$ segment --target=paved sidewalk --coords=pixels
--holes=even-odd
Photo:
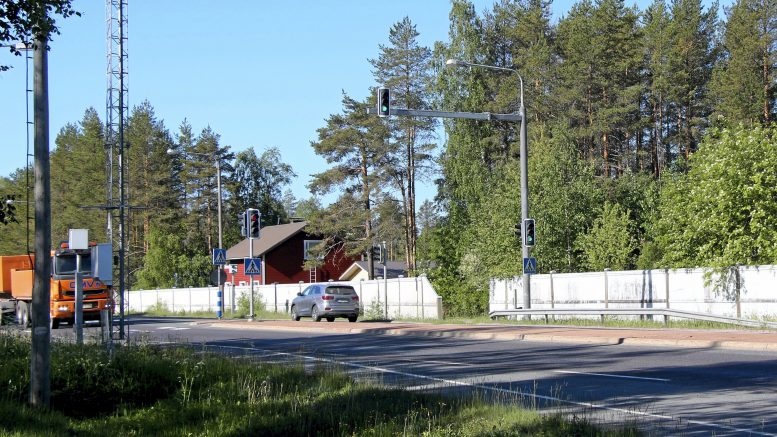
[[[363,322],[352,323],[339,319],[333,323],[323,321],[318,323],[307,320],[296,322],[288,320],[258,320],[254,321],[225,319],[196,322],[224,328],[286,330],[312,332],[333,332],[349,334],[404,335],[434,337],[445,337],[570,343],[680,347],[733,349],[777,352],[777,331],[739,330],[640,329],[578,327],[564,326],[524,326],[493,324],[478,324],[474,325],[454,324]]]

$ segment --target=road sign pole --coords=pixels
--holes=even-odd
[[[249,312],[249,321],[254,321],[254,281],[253,275],[249,275],[250,287]],[[249,234],[249,258],[253,260],[253,239]]]

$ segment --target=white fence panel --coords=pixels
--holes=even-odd
[[[531,308],[668,308],[736,317],[738,310],[741,317],[756,318],[777,316],[777,265],[739,267],[739,293],[736,292],[735,279],[732,268],[728,287],[715,287],[716,281],[721,277],[716,274],[710,274],[704,269],[617,271],[531,275]],[[523,289],[520,276],[510,279],[492,279],[490,288],[489,305],[490,311],[520,307],[523,303]]]
[[[426,276],[366,281],[352,281],[351,284],[359,296],[363,312],[372,315],[386,315],[390,318],[442,318],[441,298],[437,294]],[[217,311],[218,287],[196,288],[141,290],[128,291],[125,297],[125,305],[129,312],[143,312],[155,307],[164,308],[174,312]],[[297,284],[254,285],[254,295],[268,311],[287,313],[294,298],[310,284],[299,283]],[[234,286],[228,283],[224,286],[224,309],[226,313],[235,310],[241,299],[248,299],[250,295],[250,285]]]

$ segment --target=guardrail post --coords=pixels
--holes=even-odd
[[[550,289],[551,309],[555,308],[555,304],[554,285],[553,274],[558,272],[554,271],[556,270],[552,270],[551,269],[549,279],[550,277]]]
[[[424,287],[423,279],[421,282],[421,289],[420,293],[421,293],[420,297],[421,301],[421,318],[424,319],[425,317],[425,311],[424,294],[424,290],[423,285]]]
[[[436,299],[436,304],[438,316],[437,318],[439,319],[443,319],[443,312],[442,297],[439,297],[439,295]]]
[[[606,268],[604,270],[604,300],[605,308],[609,308],[608,283],[608,277],[607,273],[612,269]],[[603,314],[602,313],[601,318],[602,322],[606,321],[605,320],[605,315]]]
[[[736,262],[735,267],[735,284],[736,290],[735,288],[736,310],[737,318],[741,318],[741,285],[740,268],[741,264]]]
[[[669,281],[669,270],[667,267],[665,270],[665,283],[666,305],[666,309],[670,309],[670,302]],[[667,324],[669,323],[669,315],[664,315],[664,323]]]

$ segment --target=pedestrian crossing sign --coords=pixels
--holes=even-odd
[[[215,265],[225,265],[226,263],[226,250],[224,249],[219,248],[215,248],[213,249],[212,258],[212,264]]]
[[[536,274],[537,272],[537,262],[536,258],[530,257],[526,257],[528,258],[523,258],[523,270],[524,274]]]
[[[260,258],[244,258],[244,273],[247,275],[261,275],[261,262]]]

